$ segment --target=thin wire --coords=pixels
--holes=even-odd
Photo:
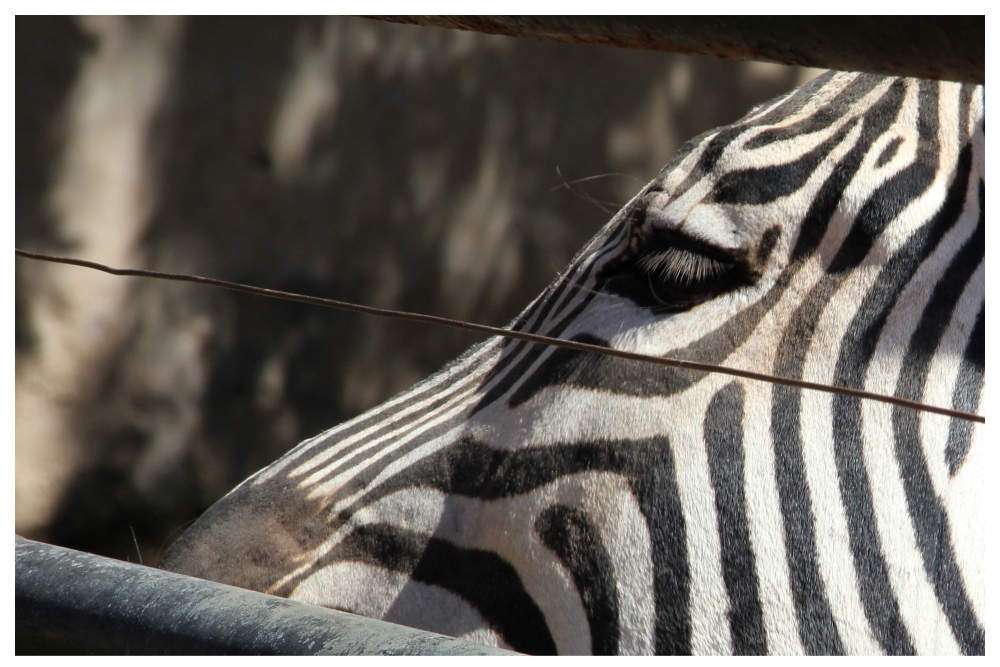
[[[442,317],[379,308],[335,300],[246,285],[223,280],[198,276],[137,269],[118,269],[90,261],[26,251],[14,248],[16,255],[30,259],[85,267],[118,276],[144,277],[208,285],[251,294],[408,321],[419,322],[585,352],[695,371],[718,373],[776,384],[871,400],[974,422],[985,423],[985,417],[977,414],[925,404],[907,399],[838,386],[809,382],[802,380],[754,372],[712,364],[639,354],[596,345],[461,321]]]

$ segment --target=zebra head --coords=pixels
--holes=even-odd
[[[984,570],[978,426],[884,404],[499,338],[476,346],[434,376],[346,424],[309,439],[221,499],[167,552],[165,566],[176,571],[532,653],[983,653]],[[510,326],[515,330],[879,392],[970,411],[977,409],[983,384],[984,312],[984,107],[982,87],[830,72],[732,124],[694,139],[599,232],[562,273]]]

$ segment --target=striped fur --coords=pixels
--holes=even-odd
[[[984,530],[980,426],[883,404],[493,338],[384,405],[305,442],[242,484],[207,512],[167,553],[168,569],[531,653],[860,654],[984,653]],[[694,139],[585,247],[566,270],[511,325],[513,329],[864,389],[976,411],[984,384],[984,93],[982,87],[830,72],[733,124]]]

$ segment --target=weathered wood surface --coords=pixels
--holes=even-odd
[[[395,22],[586,44],[664,51],[741,60],[757,60],[784,64],[958,81],[980,84],[985,82],[985,16],[836,16],[731,17],[717,16],[603,16],[383,16],[374,18]]]

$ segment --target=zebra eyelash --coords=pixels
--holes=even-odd
[[[657,279],[687,285],[692,285],[711,281],[722,277],[735,267],[734,263],[720,261],[698,253],[675,247],[671,247],[662,251],[646,253],[637,260],[636,265],[646,274]]]

